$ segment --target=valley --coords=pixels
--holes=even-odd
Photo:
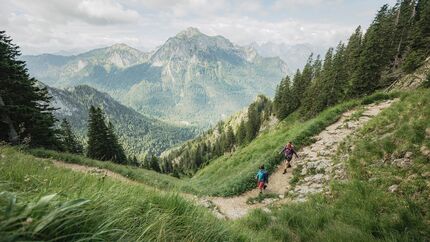
[[[219,2],[109,1],[13,2],[7,0],[0,22],[8,28],[0,31],[0,241],[354,241],[430,241],[430,59],[430,0],[403,0],[381,5],[376,1],[344,2]],[[378,9],[362,26],[363,12],[374,12]],[[45,53],[74,53],[69,56]],[[293,159],[288,168],[284,162]]]

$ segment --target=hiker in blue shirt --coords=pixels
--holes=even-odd
[[[268,182],[268,172],[264,169],[264,165],[262,165],[259,167],[259,171],[258,171],[256,176],[257,182],[257,187],[259,188],[260,192],[261,194],[264,188],[265,189],[267,185],[266,185]]]

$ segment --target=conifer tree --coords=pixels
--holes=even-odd
[[[254,103],[253,103],[249,106],[248,111],[248,121],[246,124],[246,138],[247,142],[251,142],[256,136],[260,128],[261,123],[260,122],[260,115],[256,108],[256,104]]]
[[[104,121],[104,119],[100,108],[96,108],[92,105],[89,110],[88,131],[87,135],[88,139],[87,156],[94,159],[104,160],[108,160],[108,156],[106,156],[106,152],[108,152],[106,144],[107,138],[107,127]]]
[[[13,44],[11,38],[6,35],[4,31],[0,31],[0,114],[0,132],[0,139],[7,142],[11,141],[15,143],[19,140],[28,139],[29,145],[54,149],[60,148],[60,143],[57,138],[57,130],[54,129],[55,119],[52,113],[53,109],[50,105],[50,98],[47,89],[37,82],[36,79],[30,77],[28,73],[24,62],[17,59],[20,55],[19,47]]]
[[[113,124],[110,122],[108,123],[107,136],[107,141],[110,142],[106,145],[111,148],[110,152],[110,160],[117,162],[115,163],[125,164],[127,161],[127,159],[123,148],[119,142],[117,136],[116,136]]]
[[[294,102],[294,99],[292,95],[290,80],[289,76],[288,76],[283,79],[282,79],[277,91],[274,101],[274,107],[275,113],[278,119],[282,120],[288,116],[289,114],[293,112],[296,105]]]
[[[246,141],[246,129],[244,120],[242,120],[237,130],[236,139],[238,144],[241,145],[245,143]]]
[[[61,124],[60,137],[62,144],[64,150],[70,153],[74,153],[79,154],[83,152],[83,148],[82,144],[78,141],[74,133],[73,132],[71,127],[67,119],[63,119]]]
[[[127,160],[122,147],[119,143],[117,138],[114,132],[114,126],[110,123],[106,126],[104,114],[101,108],[96,108],[93,106],[91,106],[89,111],[88,144],[87,156],[94,159],[105,160],[110,160],[122,164],[126,164]]]
[[[226,137],[226,143],[228,144],[227,149],[229,151],[231,151],[236,141],[235,142],[235,137],[234,132],[231,126],[229,126],[227,130]]]
[[[354,73],[356,73],[359,60],[361,51],[362,37],[362,35],[361,26],[358,26],[355,31],[350,37],[348,41],[348,43],[345,49],[345,68],[347,71],[347,91],[346,95],[348,97],[352,96],[351,89],[351,85],[352,85],[351,81],[354,75]]]
[[[409,73],[413,71],[420,66],[423,62],[430,54],[430,1],[426,0],[418,0],[412,14],[413,22],[413,26],[409,38],[410,45],[405,60],[403,64],[403,69]]]
[[[348,72],[346,68],[345,46],[343,43],[339,43],[336,49],[336,52],[333,57],[331,69],[331,73],[326,82],[328,86],[327,89],[327,99],[326,106],[331,106],[343,100],[344,100],[347,91],[348,83]]]
[[[293,106],[291,112],[294,111],[302,104],[304,96],[304,93],[311,83],[313,76],[313,65],[312,67],[313,59],[313,54],[311,54],[308,59],[308,60],[301,73],[300,73],[299,69],[296,73],[293,80],[292,94],[293,98],[293,103],[289,106]]]
[[[380,86],[379,82],[381,78],[381,74],[385,66],[389,63],[390,57],[389,52],[391,43],[390,38],[392,35],[392,25],[389,20],[392,15],[390,15],[390,11],[388,5],[384,5],[378,12],[377,15],[366,33],[363,40],[362,50],[358,62],[357,70],[352,79],[351,93],[353,97],[370,94]]]

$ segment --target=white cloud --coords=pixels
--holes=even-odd
[[[247,44],[254,41],[262,43],[268,41],[291,44],[309,43],[326,46],[331,45],[336,45],[339,40],[345,40],[358,24],[362,24],[352,16],[353,22],[346,23],[343,16],[333,20],[321,22],[314,15],[317,6],[323,7],[330,3],[347,6],[347,2],[342,0],[280,0],[270,4],[262,0],[240,0],[236,1],[220,0],[100,0],[45,0],[41,1],[27,0],[2,0],[0,11],[0,24],[22,49],[24,53],[56,52],[62,50],[86,50],[121,42],[137,47],[143,47],[147,50],[161,44],[169,37],[190,26],[198,27],[201,31],[210,35],[222,35],[238,44]],[[303,14],[309,9],[305,5],[314,6],[312,14]],[[300,17],[291,15],[287,10],[292,7],[297,8],[292,12]],[[363,16],[370,23],[370,18]],[[371,2],[375,0],[366,0]]]
[[[26,13],[41,17],[47,20],[54,21],[53,23],[62,23],[74,21],[80,21],[92,24],[106,25],[107,24],[115,24],[132,23],[137,21],[139,17],[139,13],[136,11],[131,9],[127,9],[118,2],[111,0],[61,0],[63,1],[51,0],[38,1],[28,0],[19,0],[12,2],[21,10],[26,12]]]

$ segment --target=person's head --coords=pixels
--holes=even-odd
[[[262,170],[264,169],[264,165],[262,165],[264,164],[260,165],[259,169],[263,169]]]
[[[292,148],[292,142],[290,140],[287,145],[288,148]]]

